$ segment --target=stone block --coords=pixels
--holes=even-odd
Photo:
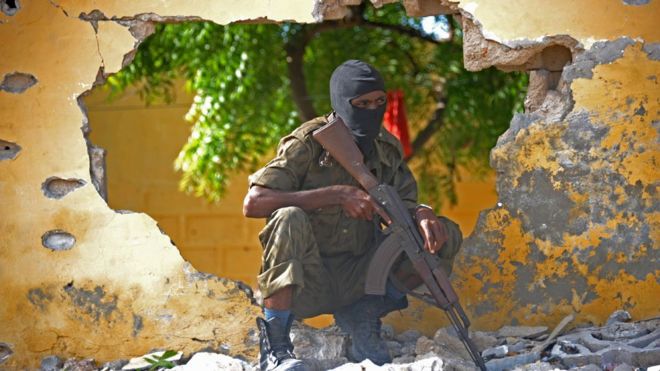
[[[486,363],[486,368],[490,371],[501,371],[509,369],[513,369],[519,366],[526,364],[537,362],[540,358],[540,354],[536,352],[532,352],[519,355],[491,360]]]
[[[614,312],[608,317],[608,318],[606,322],[606,326],[608,326],[618,322],[627,322],[631,320],[632,318],[628,311],[622,310],[618,310]]]
[[[324,329],[318,330],[297,322],[292,326],[291,336],[294,347],[294,351],[298,358],[303,359],[328,360],[336,360],[346,357],[347,337],[340,333],[337,327],[329,327]]]
[[[63,365],[63,361],[57,356],[53,355],[45,357],[41,360],[40,371],[57,371],[61,369]]]
[[[395,336],[395,340],[396,340],[402,343],[412,343],[416,342],[418,338],[422,336],[421,332],[416,330],[407,330],[403,332],[396,335]]]
[[[503,326],[497,333],[497,337],[520,337],[533,339],[538,337],[547,333],[548,328],[544,326]]]
[[[483,357],[485,361],[495,358],[502,358],[506,356],[509,352],[509,349],[507,345],[503,345],[495,347],[486,349],[482,352],[482,357]]]

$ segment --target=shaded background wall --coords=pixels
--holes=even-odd
[[[244,282],[255,288],[261,260],[261,247],[258,240],[258,233],[264,225],[264,220],[245,218],[242,214],[242,201],[247,189],[247,174],[235,174],[226,195],[219,203],[211,203],[178,190],[179,174],[174,171],[173,162],[190,133],[190,124],[183,119],[192,101],[192,96],[181,86],[173,103],[158,103],[146,106],[133,89],[116,99],[108,100],[106,91],[99,87],[83,100],[87,108],[91,130],[91,142],[107,151],[106,158],[108,193],[108,203],[111,208],[137,211],[146,213],[155,219],[161,229],[170,237],[181,253],[182,257],[200,271]],[[466,236],[471,233],[480,211],[496,203],[494,174],[486,175],[484,179],[477,178],[464,170],[457,188],[459,202],[455,207],[446,206],[441,212],[457,222]],[[423,321],[408,321],[407,317],[399,318],[395,316],[392,320],[397,327],[415,328],[427,332],[435,331]],[[306,322],[319,326],[331,324],[331,316],[321,316]],[[439,314],[431,311],[428,317]]]

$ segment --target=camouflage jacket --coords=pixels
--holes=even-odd
[[[359,186],[356,180],[337,163],[332,160],[312,136],[313,131],[327,123],[326,117],[318,117],[301,125],[290,134],[282,138],[278,146],[277,155],[269,163],[249,177],[249,186],[258,185],[279,191],[297,191],[315,189],[333,185],[348,185]],[[341,205],[317,209],[307,213],[322,257],[330,257],[349,253],[357,256],[362,255],[372,248],[377,237],[376,218],[372,221],[353,219],[344,214]],[[395,188],[406,205],[412,210],[416,205],[417,197],[417,187],[415,179],[403,159],[403,153],[400,142],[383,127],[376,141],[374,154],[365,160],[367,166],[381,183],[387,183]]]

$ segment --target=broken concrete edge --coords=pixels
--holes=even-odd
[[[190,262],[184,260],[183,268],[183,272],[187,281],[191,283],[202,281],[212,281],[220,283],[224,285],[234,285],[236,289],[244,294],[250,300],[251,304],[261,308],[251,286],[239,280],[234,280],[214,275],[214,274],[202,272],[194,268]]]
[[[495,148],[499,147],[513,140],[520,131],[541,122],[547,125],[559,124],[573,116],[574,120],[590,121],[590,113],[583,110],[574,111],[575,102],[573,98],[572,83],[578,79],[591,79],[593,75],[593,69],[599,65],[612,63],[623,57],[627,48],[635,45],[636,41],[624,36],[615,40],[595,42],[588,50],[581,51],[573,57],[573,61],[564,66],[555,89],[549,89],[542,93],[538,107],[549,106],[543,102],[551,96],[547,93],[554,92],[553,110],[549,111],[541,109],[514,114],[510,126],[498,139]],[[651,44],[641,44],[649,56],[656,52],[660,57],[660,44],[655,43]],[[497,165],[491,155],[490,164],[491,168],[497,169]],[[528,90],[528,99],[533,91]],[[497,184],[498,194],[502,194]],[[532,84],[530,80],[530,90]]]

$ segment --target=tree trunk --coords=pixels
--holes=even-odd
[[[307,90],[303,67],[303,61],[305,45],[300,46],[291,44],[286,45],[287,59],[287,64],[293,99],[297,107],[300,119],[303,122],[308,121],[318,116],[313,106]]]

